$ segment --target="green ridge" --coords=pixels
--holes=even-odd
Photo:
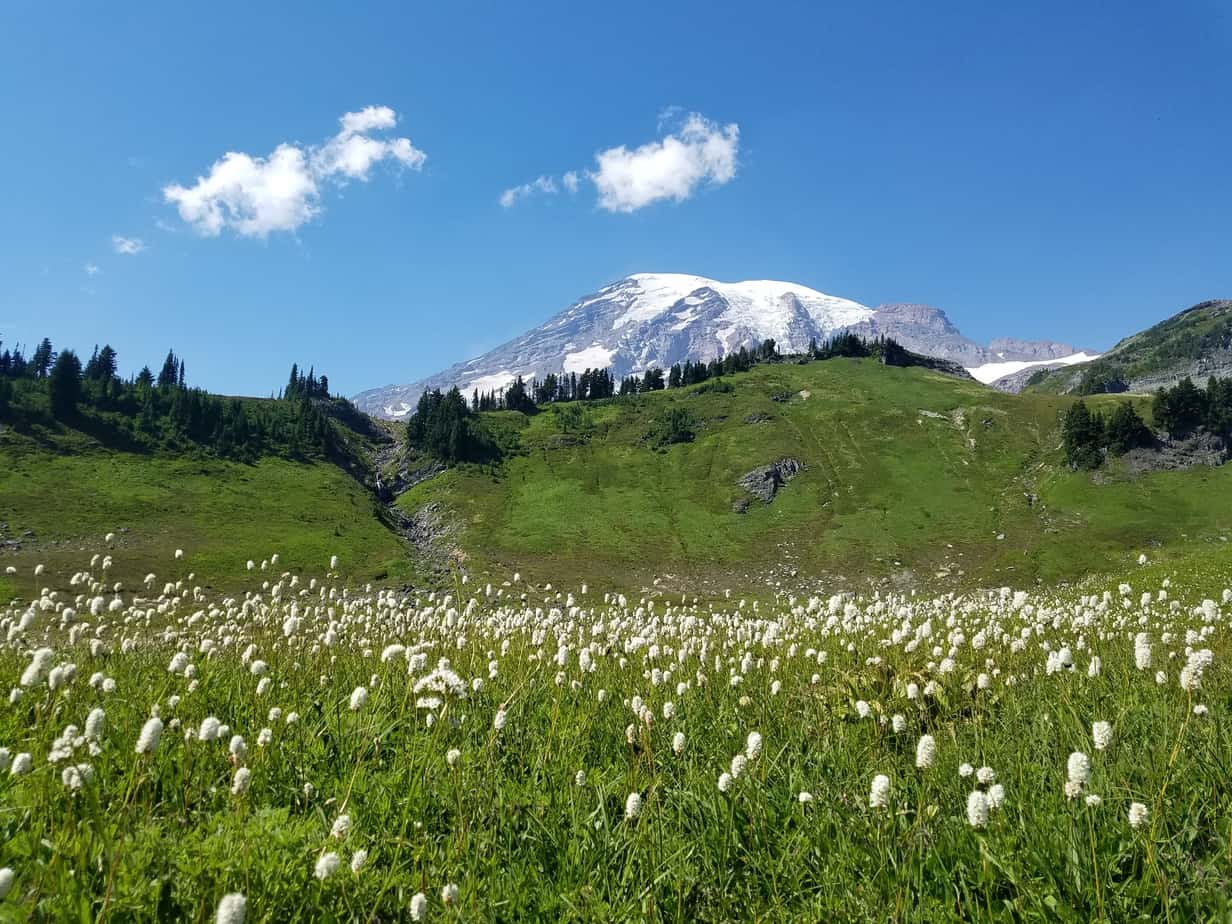
[[[458,541],[473,571],[520,572],[546,580],[588,579],[600,586],[629,587],[665,577],[670,584],[714,590],[789,579],[793,570],[858,584],[890,576],[951,584],[1056,581],[1124,566],[1143,550],[1184,552],[1232,532],[1232,476],[1224,469],[1152,474],[1129,480],[1115,467],[1096,476],[1067,471],[1061,459],[1059,417],[1070,400],[1047,395],[1007,396],[968,381],[919,369],[888,368],[868,359],[763,366],[731,379],[735,391],[725,393],[698,386],[583,406],[583,427],[568,419],[576,413],[557,406],[530,417],[506,411],[487,419],[516,434],[517,452],[498,469],[461,467],[417,486],[398,500],[407,513],[438,502],[460,526]],[[744,514],[733,512],[733,502],[749,496],[735,482],[744,472],[788,455],[806,466],[768,506],[754,499]],[[694,441],[658,450],[644,438],[672,407],[685,407],[700,424]],[[771,417],[763,423],[746,423],[756,413]]]

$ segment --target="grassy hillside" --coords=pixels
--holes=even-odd
[[[1145,391],[1171,385],[1188,374],[1201,384],[1212,374],[1227,376],[1232,366],[1232,300],[1213,300],[1196,305],[1121,341],[1099,359],[1081,365],[1039,372],[1028,381],[1028,390],[1043,393],[1070,393],[1091,394],[1120,390]]]
[[[1062,465],[1058,417],[1071,399],[1048,395],[1011,396],[937,372],[842,359],[801,365],[766,365],[724,380],[627,399],[553,406],[531,417],[509,411],[485,415],[485,426],[506,453],[500,465],[457,467],[416,486],[399,499],[400,510],[439,532],[438,547],[462,553],[472,574],[503,580],[513,570],[541,580],[586,580],[596,587],[635,589],[660,578],[664,585],[720,595],[727,587],[795,586],[797,579],[827,577],[858,588],[891,576],[914,586],[1050,582],[1123,567],[1143,551],[1162,558],[1216,547],[1232,530],[1232,467],[1129,477],[1114,465],[1094,475],[1070,472]],[[280,553],[282,569],[319,571],[337,553],[346,580],[420,580],[429,566],[385,524],[374,496],[338,463],[363,471],[376,431],[334,419],[346,458],[300,461],[268,456],[253,464],[220,459],[203,450],[117,448],[98,427],[0,433],[0,539],[22,541],[22,550],[0,549],[0,570],[13,565],[19,574],[0,577],[0,595],[33,590],[33,566],[43,562],[51,572],[39,585],[61,586],[108,531],[117,533],[115,578],[131,585],[153,571],[161,581],[193,572],[212,587],[235,587],[250,557]],[[745,472],[786,457],[803,462],[804,469],[766,505],[736,484]],[[693,441],[661,446],[665,422],[674,409],[692,419]],[[179,566],[172,558],[175,547],[189,554]]]
[[[398,501],[409,514],[433,502],[448,513],[460,529],[456,538],[474,571],[494,566],[544,578],[579,577],[601,585],[632,586],[664,577],[670,584],[710,589],[790,581],[792,572],[835,576],[856,584],[891,574],[907,579],[1007,583],[1065,579],[1126,564],[1143,549],[1188,551],[1232,533],[1232,473],[1224,469],[1154,474],[1130,481],[1113,470],[1096,476],[1064,470],[1060,459],[1059,415],[1069,398],[1003,395],[974,383],[918,369],[890,368],[865,360],[838,360],[810,364],[762,366],[734,379],[730,394],[700,386],[586,406],[579,422],[574,411],[558,406],[530,418],[507,412],[489,419],[514,437],[519,451],[498,470],[459,468],[414,487]],[[754,500],[743,514],[732,503],[749,495],[735,483],[748,470],[786,456],[803,461],[805,468],[768,506]],[[698,423],[695,441],[657,450],[645,437],[672,408],[686,408]]]
[[[211,586],[234,586],[245,573],[247,558],[280,553],[280,570],[320,572],[337,553],[340,572],[352,581],[408,579],[412,562],[402,541],[383,524],[371,493],[334,463],[323,460],[304,462],[268,457],[252,464],[217,459],[201,453],[131,452],[108,448],[93,437],[71,430],[23,435],[7,429],[0,435],[0,523],[8,524],[0,539],[20,539],[22,551],[0,550],[0,597],[32,591],[34,565],[44,563],[49,573],[38,586],[63,586],[72,572],[82,566],[82,548],[98,549],[105,533],[116,532],[114,578],[131,586],[152,571],[162,581],[185,576],[190,570]],[[187,553],[182,563],[173,561],[176,547]],[[2,574],[9,565],[19,569],[16,577]],[[26,530],[33,530],[33,539],[22,537]]]

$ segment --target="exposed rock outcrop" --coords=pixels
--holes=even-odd
[[[803,465],[799,460],[789,457],[785,457],[770,464],[756,468],[739,478],[737,484],[765,504],[770,504],[781,487],[790,481],[803,470]],[[739,500],[734,506],[738,513],[747,508],[747,503],[741,508]]]

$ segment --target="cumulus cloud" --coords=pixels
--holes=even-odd
[[[101,272],[101,268],[91,261],[84,264],[84,270],[88,276],[92,277]]]
[[[120,235],[113,235],[112,240],[113,249],[117,254],[126,255],[135,255],[143,252],[146,248],[145,242],[138,238],[131,238]]]
[[[192,185],[170,184],[162,189],[165,201],[175,205],[182,220],[204,236],[217,236],[226,228],[242,236],[264,238],[276,231],[293,232],[319,214],[322,188],[327,183],[341,184],[350,180],[367,181],[374,165],[387,161],[418,171],[427,157],[406,138],[373,138],[372,133],[392,129],[397,123],[397,114],[389,107],[370,106],[341,116],[339,132],[318,146],[281,143],[267,157],[257,157],[241,152],[228,152]]]
[[[504,190],[498,200],[503,208],[510,208],[520,200],[535,194],[555,194],[558,190],[555,182],[551,177],[541,176],[534,181]]]
[[[600,207],[611,212],[630,213],[661,200],[684,201],[702,184],[722,185],[733,179],[736,173],[739,147],[739,127],[735,122],[722,126],[697,113],[691,113],[681,121],[676,106],[660,114],[660,132],[666,120],[676,121],[679,127],[661,138],[632,149],[622,145],[595,154],[596,168],[589,171],[570,170],[561,176],[559,186],[574,194],[584,179],[594,184]],[[500,204],[507,209],[536,193],[553,194],[558,191],[557,181],[552,176],[541,176],[536,180],[505,190],[500,197]]]
[[[735,122],[722,127],[694,112],[689,115],[680,130],[657,141],[649,142],[631,150],[622,145],[596,154],[597,169],[590,174],[598,193],[600,207],[613,212],[629,213],[661,200],[685,201],[703,181],[721,186],[735,177],[739,144],[739,127]]]

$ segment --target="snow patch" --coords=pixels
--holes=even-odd
[[[466,393],[475,390],[484,393],[491,391],[501,391],[515,379],[515,374],[506,370],[501,370],[500,372],[480,377],[470,382],[461,390]]]
[[[612,349],[607,349],[597,343],[583,350],[567,354],[564,359],[562,366],[563,372],[582,372],[587,369],[596,369],[608,367],[616,350]]]
[[[1031,368],[1058,365],[1068,366],[1091,361],[1098,358],[1100,354],[1091,354],[1081,352],[1057,359],[1030,361],[1008,361],[996,363],[989,363],[976,367],[971,367],[966,370],[974,378],[984,384],[991,384],[1004,377]]]
[[[412,410],[412,406],[405,402],[400,402],[396,405],[387,405],[382,408],[383,415],[388,418],[400,419],[410,414]]]
[[[702,289],[711,289],[728,303],[721,317],[733,326],[741,326],[780,340],[788,336],[787,324],[793,312],[792,300],[827,333],[856,325],[872,317],[873,310],[854,301],[833,296],[793,283],[771,280],[753,280],[725,283],[703,277],[683,274],[634,274],[618,286],[624,287],[629,307],[613,322],[613,331],[631,323],[644,323],[655,319],[682,300],[691,307],[705,301],[695,294]]]

